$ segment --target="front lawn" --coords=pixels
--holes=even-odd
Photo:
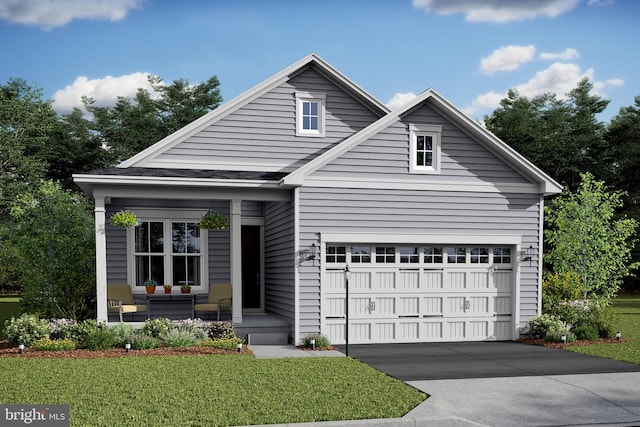
[[[31,359],[15,357],[2,358],[3,369],[0,373],[0,402],[22,404],[70,404],[71,426],[106,426],[119,425],[158,426],[219,426],[401,417],[425,399],[425,395],[401,382],[351,358],[256,359],[246,355],[195,355],[191,356],[140,356],[94,359]]]
[[[640,364],[640,296],[636,295],[621,295],[616,298],[613,303],[613,307],[619,318],[619,329],[623,338],[628,342],[609,344],[602,344],[582,346],[574,346],[566,347],[567,350],[636,364]]]

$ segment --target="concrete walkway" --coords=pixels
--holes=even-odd
[[[350,349],[350,355],[404,381],[429,395],[428,399],[401,418],[293,424],[284,424],[278,426],[335,427],[355,426],[370,427],[412,427],[519,426],[544,427],[567,426],[640,426],[640,366],[558,350],[547,349],[515,343],[456,343],[443,345],[423,344],[397,346],[358,346]],[[250,346],[257,358],[344,356],[340,351],[308,351],[289,346]],[[564,375],[556,374],[561,368],[573,373]]]

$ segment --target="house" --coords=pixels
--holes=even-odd
[[[144,294],[143,282],[151,277],[161,284],[191,282],[193,293],[205,295],[211,283],[232,283],[232,320],[239,328],[250,319],[278,318],[285,323],[289,342],[298,343],[309,334],[322,333],[338,344],[348,338],[350,343],[378,343],[516,339],[528,319],[540,312],[544,196],[560,193],[560,185],[430,88],[402,108],[392,111],[313,53],[114,168],[74,176],[75,182],[95,200],[98,320],[107,321],[106,284],[129,283],[135,294]],[[228,217],[230,225],[226,231],[200,230],[195,226],[202,214],[210,208]],[[122,208],[136,213],[142,224],[126,230],[110,226],[108,217]]]

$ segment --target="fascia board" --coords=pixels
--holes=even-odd
[[[237,180],[219,179],[197,178],[184,178],[166,177],[162,178],[154,177],[140,177],[124,176],[102,175],[87,175],[79,174],[73,176],[74,182],[80,186],[95,185],[133,185],[156,186],[206,187],[214,187],[219,188],[224,187],[229,188],[233,187],[238,188],[280,188],[279,181],[261,180]]]

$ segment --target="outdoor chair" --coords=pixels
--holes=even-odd
[[[208,312],[209,314],[213,312],[217,313],[217,320],[220,321],[220,315],[222,311],[227,311],[231,312],[232,296],[232,284],[212,284],[210,286],[207,303],[199,304],[195,304],[194,308],[195,312]]]
[[[147,305],[135,304],[133,296],[131,286],[127,284],[117,284],[113,285],[107,285],[107,303],[109,312],[118,312],[120,322],[123,322],[123,314],[128,313],[132,315],[139,312],[145,312],[148,318],[148,312]]]

